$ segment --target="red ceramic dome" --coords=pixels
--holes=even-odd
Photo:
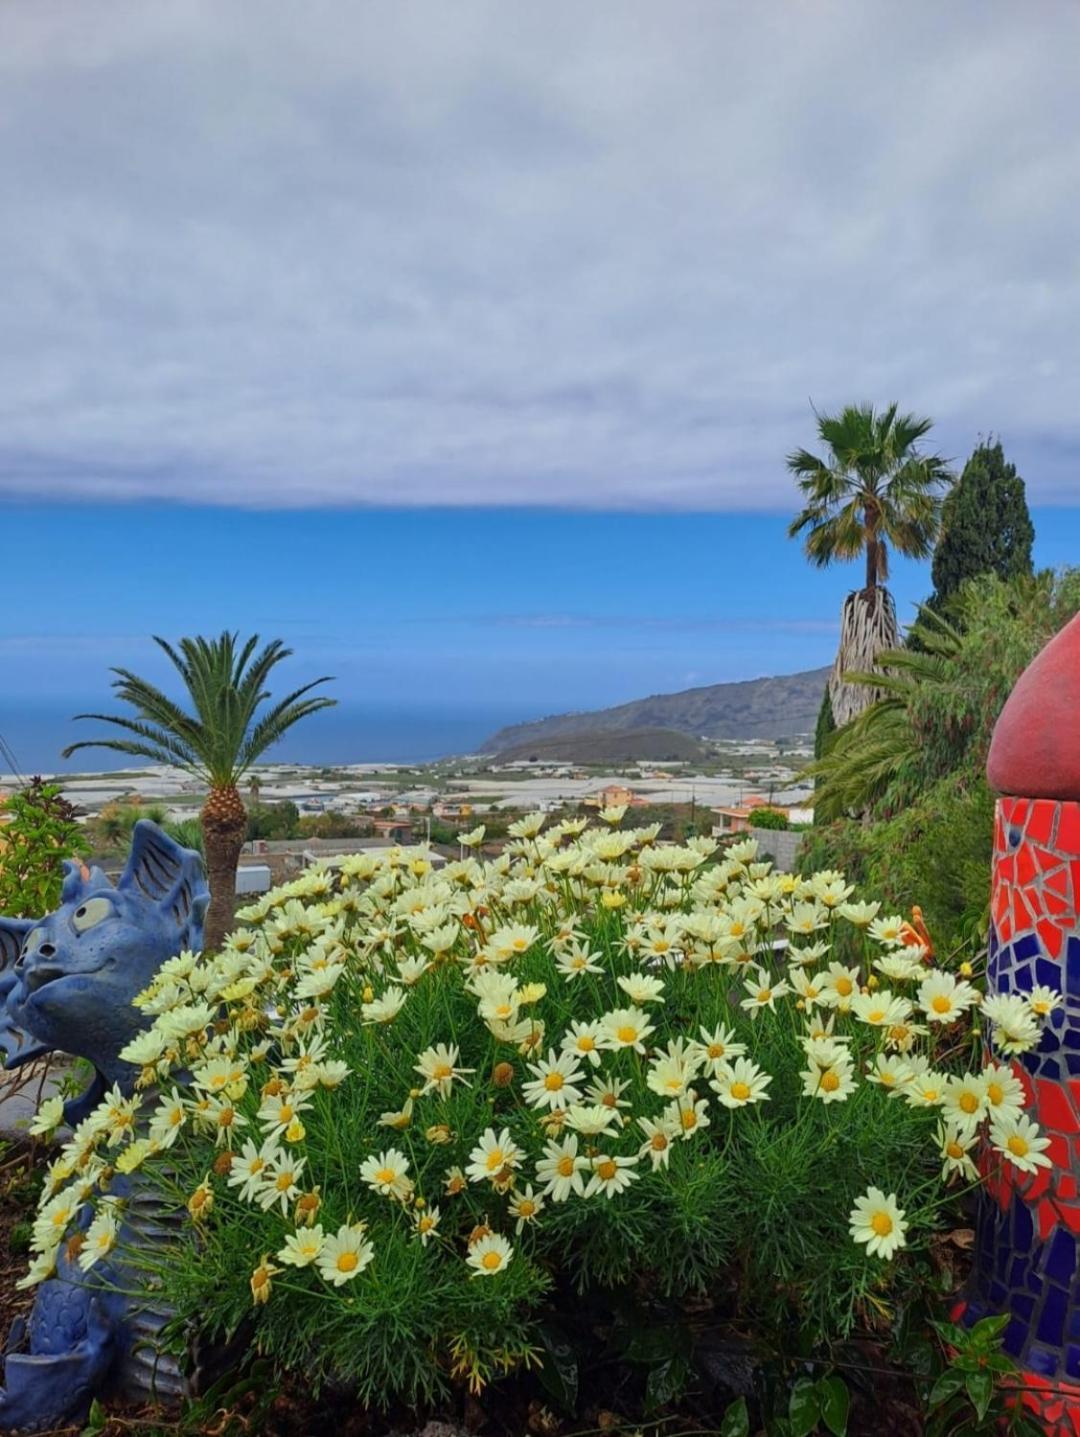
[[[996,791],[1013,796],[1080,801],[1080,613],[1045,646],[1020,677],[1001,712],[993,734],[987,765],[988,782]]]

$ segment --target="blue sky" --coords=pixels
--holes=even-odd
[[[0,607],[0,662],[4,676],[3,703],[103,702],[109,665],[123,665],[163,679],[168,670],[148,638],[231,628],[283,637],[297,652],[289,667],[300,680],[333,672],[341,700],[377,709],[527,713],[609,704],[659,691],[818,666],[833,657],[841,597],[861,579],[857,564],[822,572],[808,569],[780,514],[602,514],[536,510],[259,511],[169,506],[13,505],[6,509],[4,540],[10,556],[8,591],[21,597]],[[1080,509],[1036,509],[1038,563],[1056,567],[1080,555]],[[928,566],[899,560],[890,581],[903,619],[929,588]]]

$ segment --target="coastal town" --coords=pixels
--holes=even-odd
[[[239,863],[238,891],[260,893],[311,863],[365,850],[429,842],[437,859],[458,854],[458,835],[483,823],[487,848],[497,853],[513,820],[530,811],[562,817],[620,806],[640,811],[641,821],[659,821],[667,835],[697,833],[721,836],[755,829],[757,815],[768,809],[773,845],[785,842],[775,835],[788,829],[790,845],[813,820],[812,786],[798,776],[813,754],[810,739],[713,741],[709,760],[576,765],[539,758],[501,761],[498,756],[474,755],[448,758],[428,765],[358,763],[335,767],[267,762],[252,769],[245,796],[252,819]],[[72,807],[94,854],[108,866],[113,850],[141,815],[184,829],[196,819],[207,794],[204,787],[177,768],[150,765],[117,771],[46,775]],[[16,782],[16,775],[0,775],[0,795]]]

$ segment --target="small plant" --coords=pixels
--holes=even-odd
[[[12,917],[40,917],[59,903],[62,881],[62,859],[83,856],[88,851],[73,807],[63,798],[60,786],[35,778],[0,804],[0,835],[0,914]]]
[[[934,1381],[927,1400],[926,1437],[965,1437],[970,1434],[1007,1432],[1022,1437],[1043,1437],[1044,1428],[1025,1407],[1019,1394],[1018,1367],[1001,1348],[1001,1337],[1010,1319],[1007,1314],[983,1319],[968,1329],[954,1323],[932,1323],[946,1348],[947,1364]]]

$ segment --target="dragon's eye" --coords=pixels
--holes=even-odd
[[[72,926],[78,934],[96,926],[105,919],[111,916],[114,910],[112,902],[106,897],[96,897],[88,900],[77,908],[72,916]]]

